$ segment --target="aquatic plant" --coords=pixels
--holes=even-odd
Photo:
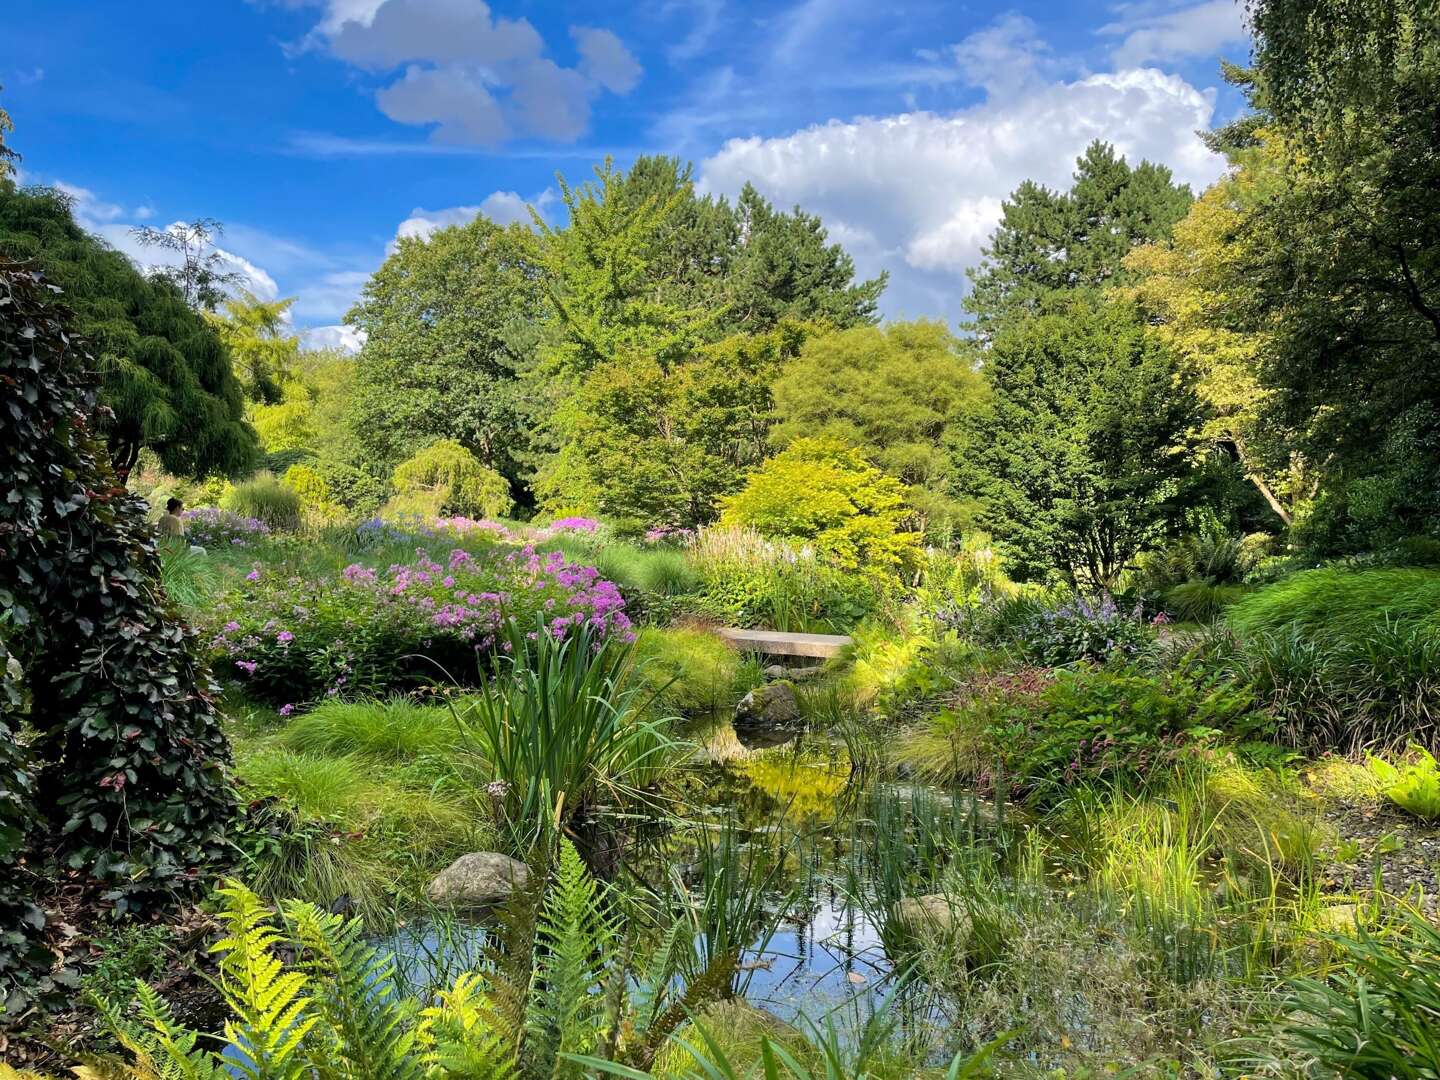
[[[596,804],[602,795],[625,803],[644,798],[679,749],[668,733],[668,721],[646,719],[640,715],[642,685],[628,679],[631,663],[629,643],[583,624],[563,637],[546,633],[543,622],[529,632],[517,621],[499,629],[502,656],[494,672],[484,676],[477,691],[454,709],[464,744],[475,751],[473,764],[486,784],[492,784],[515,850],[523,852]]]

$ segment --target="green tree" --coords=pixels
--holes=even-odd
[[[985,521],[1020,576],[1043,581],[1056,571],[1072,586],[1108,589],[1141,549],[1160,537],[1179,512],[1177,498],[1189,470],[1186,435],[1199,420],[1199,407],[1184,370],[1166,347],[1148,332],[1132,305],[1081,293],[1040,316],[1013,320],[997,334],[988,352],[984,372],[993,392],[990,412],[979,427],[969,456],[961,461],[962,476],[986,498]]]
[[[521,225],[502,227],[483,217],[467,224],[438,230],[427,237],[403,237],[370,281],[346,320],[368,335],[355,363],[350,429],[366,460],[382,473],[437,439],[453,439],[507,479],[518,496],[527,482],[530,414],[523,404],[520,376],[531,364],[544,309],[533,235]]]
[[[1071,190],[1057,193],[1027,179],[1003,205],[1001,221],[985,250],[981,266],[971,272],[973,288],[964,305],[976,318],[976,326],[984,340],[996,333],[1005,318],[1045,313],[1051,300],[1068,305],[1071,291],[1122,283],[1124,258],[1134,246],[1165,237],[1190,206],[1191,194],[1187,186],[1174,184],[1169,168],[1145,161],[1133,168],[1108,145],[1096,140],[1078,160]]]
[[[140,246],[169,252],[179,260],[175,265],[160,264],[151,268],[148,275],[153,279],[174,285],[193,309],[213,313],[246,278],[240,271],[231,269],[225,257],[215,246],[215,240],[224,234],[223,224],[212,218],[201,218],[188,223],[176,223],[162,229],[146,226],[131,228],[131,234]]]
[[[0,106],[0,189],[10,183],[10,178],[15,170],[15,164],[19,159],[19,154],[11,147],[7,145],[6,138],[14,129],[14,124],[9,114],[4,108]]]
[[[285,318],[295,298],[266,302],[247,291],[223,301],[223,314],[207,316],[229,350],[237,379],[249,400],[266,404],[277,404],[283,397],[282,384],[293,375],[300,349],[299,337],[287,330]]]
[[[114,415],[104,426],[112,463],[122,478],[129,475],[143,447],[154,451],[163,467],[174,475],[200,478],[214,473],[235,474],[250,468],[256,451],[255,435],[244,421],[244,400],[225,347],[213,327],[168,282],[147,280],[128,259],[82,229],[75,221],[65,195],[44,189],[17,190],[0,187],[0,253],[22,260],[33,260],[64,293],[65,304],[74,312],[76,329],[91,343],[101,380],[100,400]]]
[[[1251,285],[1245,314],[1272,337],[1262,374],[1280,421],[1296,432],[1299,446],[1321,474],[1320,516],[1329,524],[1314,540],[1324,550],[1355,549],[1415,530],[1440,530],[1440,251],[1440,129],[1434,106],[1440,98],[1440,9],[1426,0],[1262,0],[1250,8],[1256,37],[1256,104],[1268,110],[1287,148],[1284,183],[1247,220],[1256,238],[1243,271]],[[1402,471],[1405,485],[1391,482]]]
[[[507,482],[497,473],[486,467],[467,449],[453,440],[440,440],[422,449],[395,468],[392,482],[396,491],[395,508],[407,512],[435,515],[461,515],[485,518],[501,517],[509,514],[513,507]]]
[[[1246,270],[1261,238],[1249,225],[1251,216],[1284,185],[1284,148],[1275,134],[1249,124],[1243,147],[1232,151],[1232,169],[1198,198],[1167,240],[1137,247],[1124,261],[1134,284],[1124,292],[1137,302],[1155,334],[1197,373],[1196,389],[1207,407],[1197,445],[1206,453],[1217,447],[1232,458],[1285,527],[1292,523],[1296,504],[1308,494],[1308,470],[1294,443],[1294,433],[1278,421],[1271,390],[1261,382],[1267,355],[1273,347],[1272,334],[1248,317],[1245,299],[1254,287]]]
[[[782,448],[801,437],[829,437],[855,446],[907,486],[907,498],[923,529],[942,531],[968,524],[977,508],[956,486],[952,458],[964,436],[960,421],[982,409],[989,390],[976,368],[978,355],[953,336],[942,323],[921,321],[834,331],[811,337],[774,383],[775,423],[770,432],[770,443]]]

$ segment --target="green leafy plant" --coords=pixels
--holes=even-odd
[[[586,625],[563,639],[553,636],[542,622],[530,631],[513,620],[504,630],[504,652],[494,673],[483,680],[477,692],[456,709],[456,719],[465,742],[477,752],[474,760],[494,789],[517,851],[524,851],[590,807],[602,793],[626,802],[638,799],[660,778],[676,749],[665,721],[645,720],[640,714],[642,686],[627,679],[630,668],[629,644],[597,636]]]
[[[767,536],[813,544],[816,551],[845,571],[864,574],[895,574],[919,562],[918,536],[903,529],[908,515],[903,484],[871,465],[862,452],[835,439],[799,438],[751,475],[743,491],[725,500],[720,525],[755,529]]]
[[[301,496],[270,473],[262,472],[226,491],[221,500],[221,508],[242,517],[258,520],[273,530],[294,532],[299,527],[302,519],[302,503]]]
[[[119,914],[190,891],[230,857],[224,832],[236,806],[225,771],[230,749],[214,708],[214,692],[196,640],[164,597],[159,559],[145,504],[119,484],[93,431],[94,400],[84,380],[96,367],[38,273],[0,259],[0,381],[7,385],[7,466],[0,481],[0,606],[6,614],[7,675],[22,704],[5,703],[6,718],[24,714],[35,730],[6,773],[35,775],[34,799],[19,787],[21,806],[38,812],[48,850],[61,864],[101,884]],[[39,927],[32,909],[20,926]],[[3,992],[9,997],[11,972],[5,970]]]
[[[397,494],[391,505],[399,511],[445,516],[461,515],[485,518],[502,517],[510,513],[514,506],[508,481],[498,473],[488,468],[466,448],[452,439],[441,439],[422,449],[396,467],[392,477],[392,484]]]
[[[1408,758],[1397,766],[1375,756],[1368,758],[1368,767],[1381,785],[1387,798],[1411,814],[1426,820],[1440,819],[1440,768],[1434,756],[1422,747],[1412,746]]]
[[[1418,911],[1405,910],[1394,928],[1380,934],[1358,926],[1355,932],[1328,935],[1342,962],[1329,978],[1303,978],[1292,982],[1290,997],[1272,1034],[1281,1051],[1267,1050],[1261,1055],[1266,1062],[1306,1059],[1330,1073],[1367,1080],[1420,1080],[1440,1074],[1440,930]]]

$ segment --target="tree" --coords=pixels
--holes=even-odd
[[[223,225],[213,218],[201,218],[188,223],[175,223],[161,229],[145,226],[131,228],[131,234],[141,246],[169,252],[179,259],[178,265],[157,265],[148,272],[153,279],[169,282],[179,289],[187,304],[197,311],[213,312],[245,278],[239,271],[227,269],[227,259],[214,245],[214,241],[223,234]]]
[[[27,748],[41,838],[62,863],[102,888],[118,916],[205,883],[230,854],[224,833],[236,804],[224,769],[230,755],[198,639],[179,619],[162,590],[154,532],[146,520],[147,505],[118,483],[92,428],[95,403],[86,380],[95,363],[38,272],[0,258],[0,389],[5,405],[8,466],[0,480],[0,605],[6,613],[7,682],[18,675],[34,735]],[[0,700],[6,719],[19,715],[12,682]]]
[[[1125,293],[1136,301],[1156,335],[1198,374],[1195,389],[1207,406],[1198,446],[1219,448],[1230,455],[1284,526],[1292,524],[1296,502],[1308,493],[1305,463],[1294,449],[1293,434],[1276,418],[1272,392],[1260,382],[1267,355],[1273,347],[1272,334],[1246,317],[1246,294],[1253,288],[1245,269],[1254,259],[1258,235],[1249,228],[1250,217],[1284,184],[1284,150],[1275,134],[1247,125],[1244,148],[1232,151],[1232,170],[1203,193],[1176,225],[1169,239],[1137,247],[1124,261],[1134,283]]]
[[[461,515],[485,518],[506,516],[513,508],[508,485],[504,478],[484,465],[464,447],[452,440],[440,440],[421,450],[398,466],[393,475],[397,509],[431,515]]]
[[[1272,336],[1261,379],[1272,390],[1276,413],[1320,473],[1322,516],[1331,523],[1330,538],[1316,537],[1322,551],[1360,547],[1411,531],[1440,529],[1440,318],[1440,130],[1434,104],[1440,97],[1440,10],[1427,0],[1266,0],[1252,4],[1258,95],[1288,149],[1283,161],[1285,182],[1247,219],[1255,239],[1243,271],[1252,285],[1244,314]],[[1362,494],[1364,525],[1347,511],[1352,489]],[[1386,480],[1399,467],[1410,480],[1403,490]]]
[[[743,489],[723,502],[722,526],[752,528],[767,536],[810,543],[817,552],[843,569],[882,576],[893,575],[911,565],[919,552],[918,535],[903,529],[907,515],[903,485],[877,468],[856,448],[829,438],[799,438],[750,474]]]
[[[15,172],[15,163],[20,160],[20,155],[11,147],[6,144],[6,136],[14,130],[14,124],[9,114],[4,108],[0,108],[0,188],[9,183],[11,175]]]
[[[1123,258],[1138,244],[1163,238],[1185,213],[1192,198],[1187,186],[1174,184],[1168,168],[1145,161],[1133,168],[1107,144],[1095,141],[1078,160],[1073,184],[1069,192],[1054,192],[1027,179],[1003,205],[1001,222],[984,250],[982,265],[971,272],[973,288],[964,305],[976,318],[976,327],[983,341],[994,335],[1006,318],[1045,313],[1052,299],[1068,305],[1073,289],[1094,289],[1123,282]]]
[[[254,434],[245,423],[243,397],[222,341],[202,316],[189,308],[180,292],[168,282],[147,280],[128,259],[76,225],[65,195],[44,189],[18,190],[0,188],[0,252],[16,260],[31,260],[63,291],[78,331],[90,342],[100,377],[100,403],[113,414],[104,425],[113,465],[123,479],[134,465],[142,448],[153,449],[166,471],[187,477],[241,473],[252,465],[256,448]]]
[[[940,323],[923,321],[834,331],[811,337],[774,383],[775,423],[770,432],[770,443],[782,448],[801,437],[832,438],[853,445],[906,485],[907,499],[923,528],[946,530],[969,523],[976,508],[955,486],[951,457],[962,434],[961,419],[978,413],[989,391],[976,366],[976,357]]]
[[[237,296],[223,301],[224,314],[207,316],[229,350],[236,377],[249,401],[267,404],[277,404],[283,397],[282,383],[293,378],[300,347],[298,336],[287,331],[285,320],[294,298],[265,302],[246,289]]]
[[[539,220],[546,291],[553,317],[536,374],[546,382],[537,396],[547,400],[546,432],[552,452],[536,480],[537,495],[551,509],[593,509],[640,520],[661,508],[630,497],[639,489],[614,475],[612,465],[642,462],[641,469],[656,469],[647,486],[659,487],[656,477],[682,471],[694,456],[664,421],[663,400],[673,393],[672,379],[712,334],[716,313],[684,306],[653,280],[650,262],[686,193],[674,190],[662,201],[650,195],[638,202],[626,195],[623,176],[607,160],[594,181],[576,189],[560,181],[570,223],[560,231]]]
[[[1063,304],[1053,301],[1047,314],[1012,321],[992,340],[984,371],[993,393],[990,414],[979,423],[970,458],[961,460],[962,477],[986,498],[983,518],[1022,577],[1043,580],[1056,571],[1072,586],[1108,589],[1143,547],[1159,538],[1179,512],[1177,497],[1189,469],[1185,434],[1199,421],[1199,407],[1183,367],[1145,327],[1132,305],[1081,293]]]
[[[855,283],[855,263],[839,244],[829,244],[820,217],[803,212],[798,206],[790,213],[779,212],[748,182],[740,193],[735,209],[737,245],[725,275],[726,323],[731,330],[767,330],[783,320],[820,321],[842,329],[877,322],[877,304],[889,277],[885,272],[868,281]]]
[[[526,494],[531,433],[521,376],[531,365],[544,308],[534,237],[523,226],[502,227],[482,217],[467,224],[438,230],[427,237],[404,237],[369,281],[347,320],[368,335],[355,364],[350,428],[367,461],[383,473],[436,439],[453,439],[507,479],[517,497]]]

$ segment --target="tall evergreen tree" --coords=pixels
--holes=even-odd
[[[1132,305],[1081,291],[1061,302],[1053,297],[1046,314],[1007,321],[990,346],[985,373],[992,389],[991,411],[960,464],[962,481],[985,499],[984,521],[1006,552],[1016,573],[1029,580],[1044,580],[1056,573],[1073,586],[1109,589],[1139,551],[1162,536],[1177,512],[1182,483],[1190,469],[1184,440],[1199,418],[1199,404],[1172,353],[1149,333]]]
[[[0,186],[0,253],[38,266],[64,292],[66,305],[75,313],[76,328],[91,342],[101,378],[100,401],[113,415],[105,427],[112,463],[122,477],[128,475],[143,448],[153,450],[167,472],[188,477],[241,472],[253,463],[255,436],[244,421],[244,400],[225,346],[203,316],[190,308],[173,284],[145,278],[127,258],[78,226],[64,194],[44,189],[17,190]]]
[[[1043,313],[1053,298],[1067,304],[1071,290],[1099,288],[1123,280],[1123,258],[1137,245],[1162,238],[1186,212],[1192,199],[1188,186],[1174,184],[1169,168],[1144,161],[1133,168],[1108,145],[1096,140],[1078,160],[1071,190],[1058,193],[1027,179],[1003,205],[1001,222],[984,251],[982,265],[971,273],[973,288],[965,302],[983,339],[992,336],[1007,316]]]

